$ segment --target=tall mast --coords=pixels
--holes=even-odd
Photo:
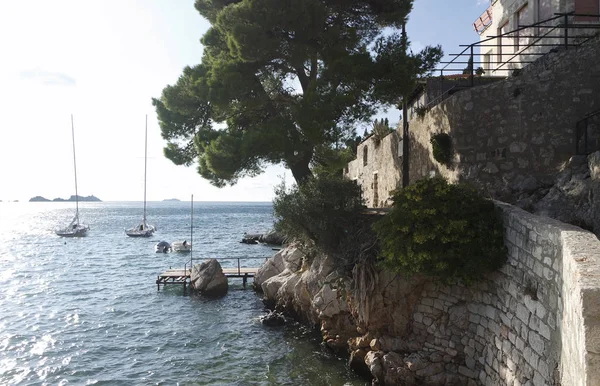
[[[147,116],[146,114],[145,133],[145,155],[144,160],[145,158],[144,169],[144,202],[143,211],[144,209],[143,216],[143,224],[147,223],[146,222],[146,185],[147,165]]]
[[[194,204],[193,193],[191,196],[191,209],[190,236],[190,261],[193,261],[193,256],[192,258],[193,250],[193,202]]]
[[[76,161],[75,148],[74,131],[73,114],[71,114],[72,132],[72,136],[73,154],[74,166],[75,184],[75,188],[76,196],[75,194],[76,200],[76,218],[77,224],[79,224],[78,211],[78,197],[77,180]]]

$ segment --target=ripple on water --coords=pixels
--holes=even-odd
[[[155,384],[299,385],[366,384],[348,372],[345,364],[319,349],[320,336],[293,326],[282,328],[265,328],[258,320],[263,311],[262,301],[251,289],[242,289],[241,280],[231,280],[229,293],[221,299],[207,299],[197,296],[183,296],[182,287],[174,286],[156,291],[156,275],[170,267],[183,267],[190,255],[154,254],[153,245],[160,240],[170,241],[189,238],[189,203],[149,203],[148,216],[160,229],[152,239],[130,239],[122,231],[140,220],[142,203],[81,203],[81,217],[92,227],[89,236],[81,239],[59,239],[52,231],[72,216],[72,203],[24,204],[2,212],[0,224],[0,316],[0,384],[108,384],[112,385]],[[273,251],[268,246],[239,244],[244,232],[257,233],[269,230],[273,221],[271,205],[265,204],[231,204],[201,203],[194,207],[194,257],[251,257],[242,266],[261,264]],[[223,267],[237,267],[237,260],[221,260]]]

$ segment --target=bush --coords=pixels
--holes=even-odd
[[[398,191],[393,196],[394,204],[391,212],[373,226],[379,241],[381,265],[393,271],[411,274],[422,274],[440,279],[447,283],[458,282],[468,284],[483,277],[485,273],[499,268],[506,262],[507,252],[503,238],[504,232],[501,220],[493,203],[479,195],[472,187],[448,184],[443,178],[433,178],[419,181],[414,185]]]
[[[289,238],[301,243],[304,247],[309,249],[313,248],[342,257],[347,260],[351,260],[360,255],[361,245],[366,240],[371,239],[371,245],[375,243],[375,237],[371,229],[370,223],[366,224],[365,217],[362,212],[365,208],[360,187],[355,183],[340,177],[325,174],[310,179],[301,185],[295,187],[288,192],[283,185],[277,188],[274,203],[274,210],[276,219],[275,229]],[[370,238],[364,235],[360,233],[371,234]]]
[[[433,155],[435,160],[442,164],[447,165],[451,164],[454,154],[452,143],[452,140],[449,134],[445,133],[436,133],[438,134],[433,134],[430,140],[433,148]]]

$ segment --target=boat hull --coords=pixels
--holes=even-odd
[[[79,227],[81,228],[73,229],[66,229],[58,230],[55,232],[57,236],[64,237],[83,237],[87,236],[88,231],[90,227]]]
[[[171,246],[173,251],[175,252],[186,253],[191,251],[192,249],[192,245],[186,241],[185,244],[180,241],[176,241],[171,244]]]
[[[153,236],[154,231],[147,230],[145,231],[138,231],[134,230],[132,231],[128,230],[125,232],[127,236],[132,237],[149,237]]]

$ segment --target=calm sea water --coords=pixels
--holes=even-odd
[[[190,204],[182,202],[148,203],[148,220],[159,229],[151,239],[134,239],[124,235],[124,229],[137,224],[141,219],[142,203],[81,203],[81,217],[91,228],[88,238],[64,239],[56,236],[53,230],[70,222],[74,209],[74,203],[0,203],[0,385],[62,385],[66,384],[145,385],[155,384],[234,385],[362,385],[367,384],[349,371],[344,360],[335,357],[319,346],[319,333],[298,325],[275,328],[263,326],[258,318],[265,313],[261,299],[251,288],[243,289],[241,279],[230,280],[230,290],[224,298],[213,300],[197,296],[183,296],[182,287],[173,286],[157,291],[155,281],[158,274],[171,267],[182,267],[189,257],[177,254],[155,254],[153,247],[156,242],[190,239]],[[243,257],[245,266],[257,266],[274,253],[269,246],[239,244],[244,232],[266,232],[273,226],[271,203],[196,203],[194,210],[194,257]],[[234,260],[221,260],[223,266],[235,266]]]

